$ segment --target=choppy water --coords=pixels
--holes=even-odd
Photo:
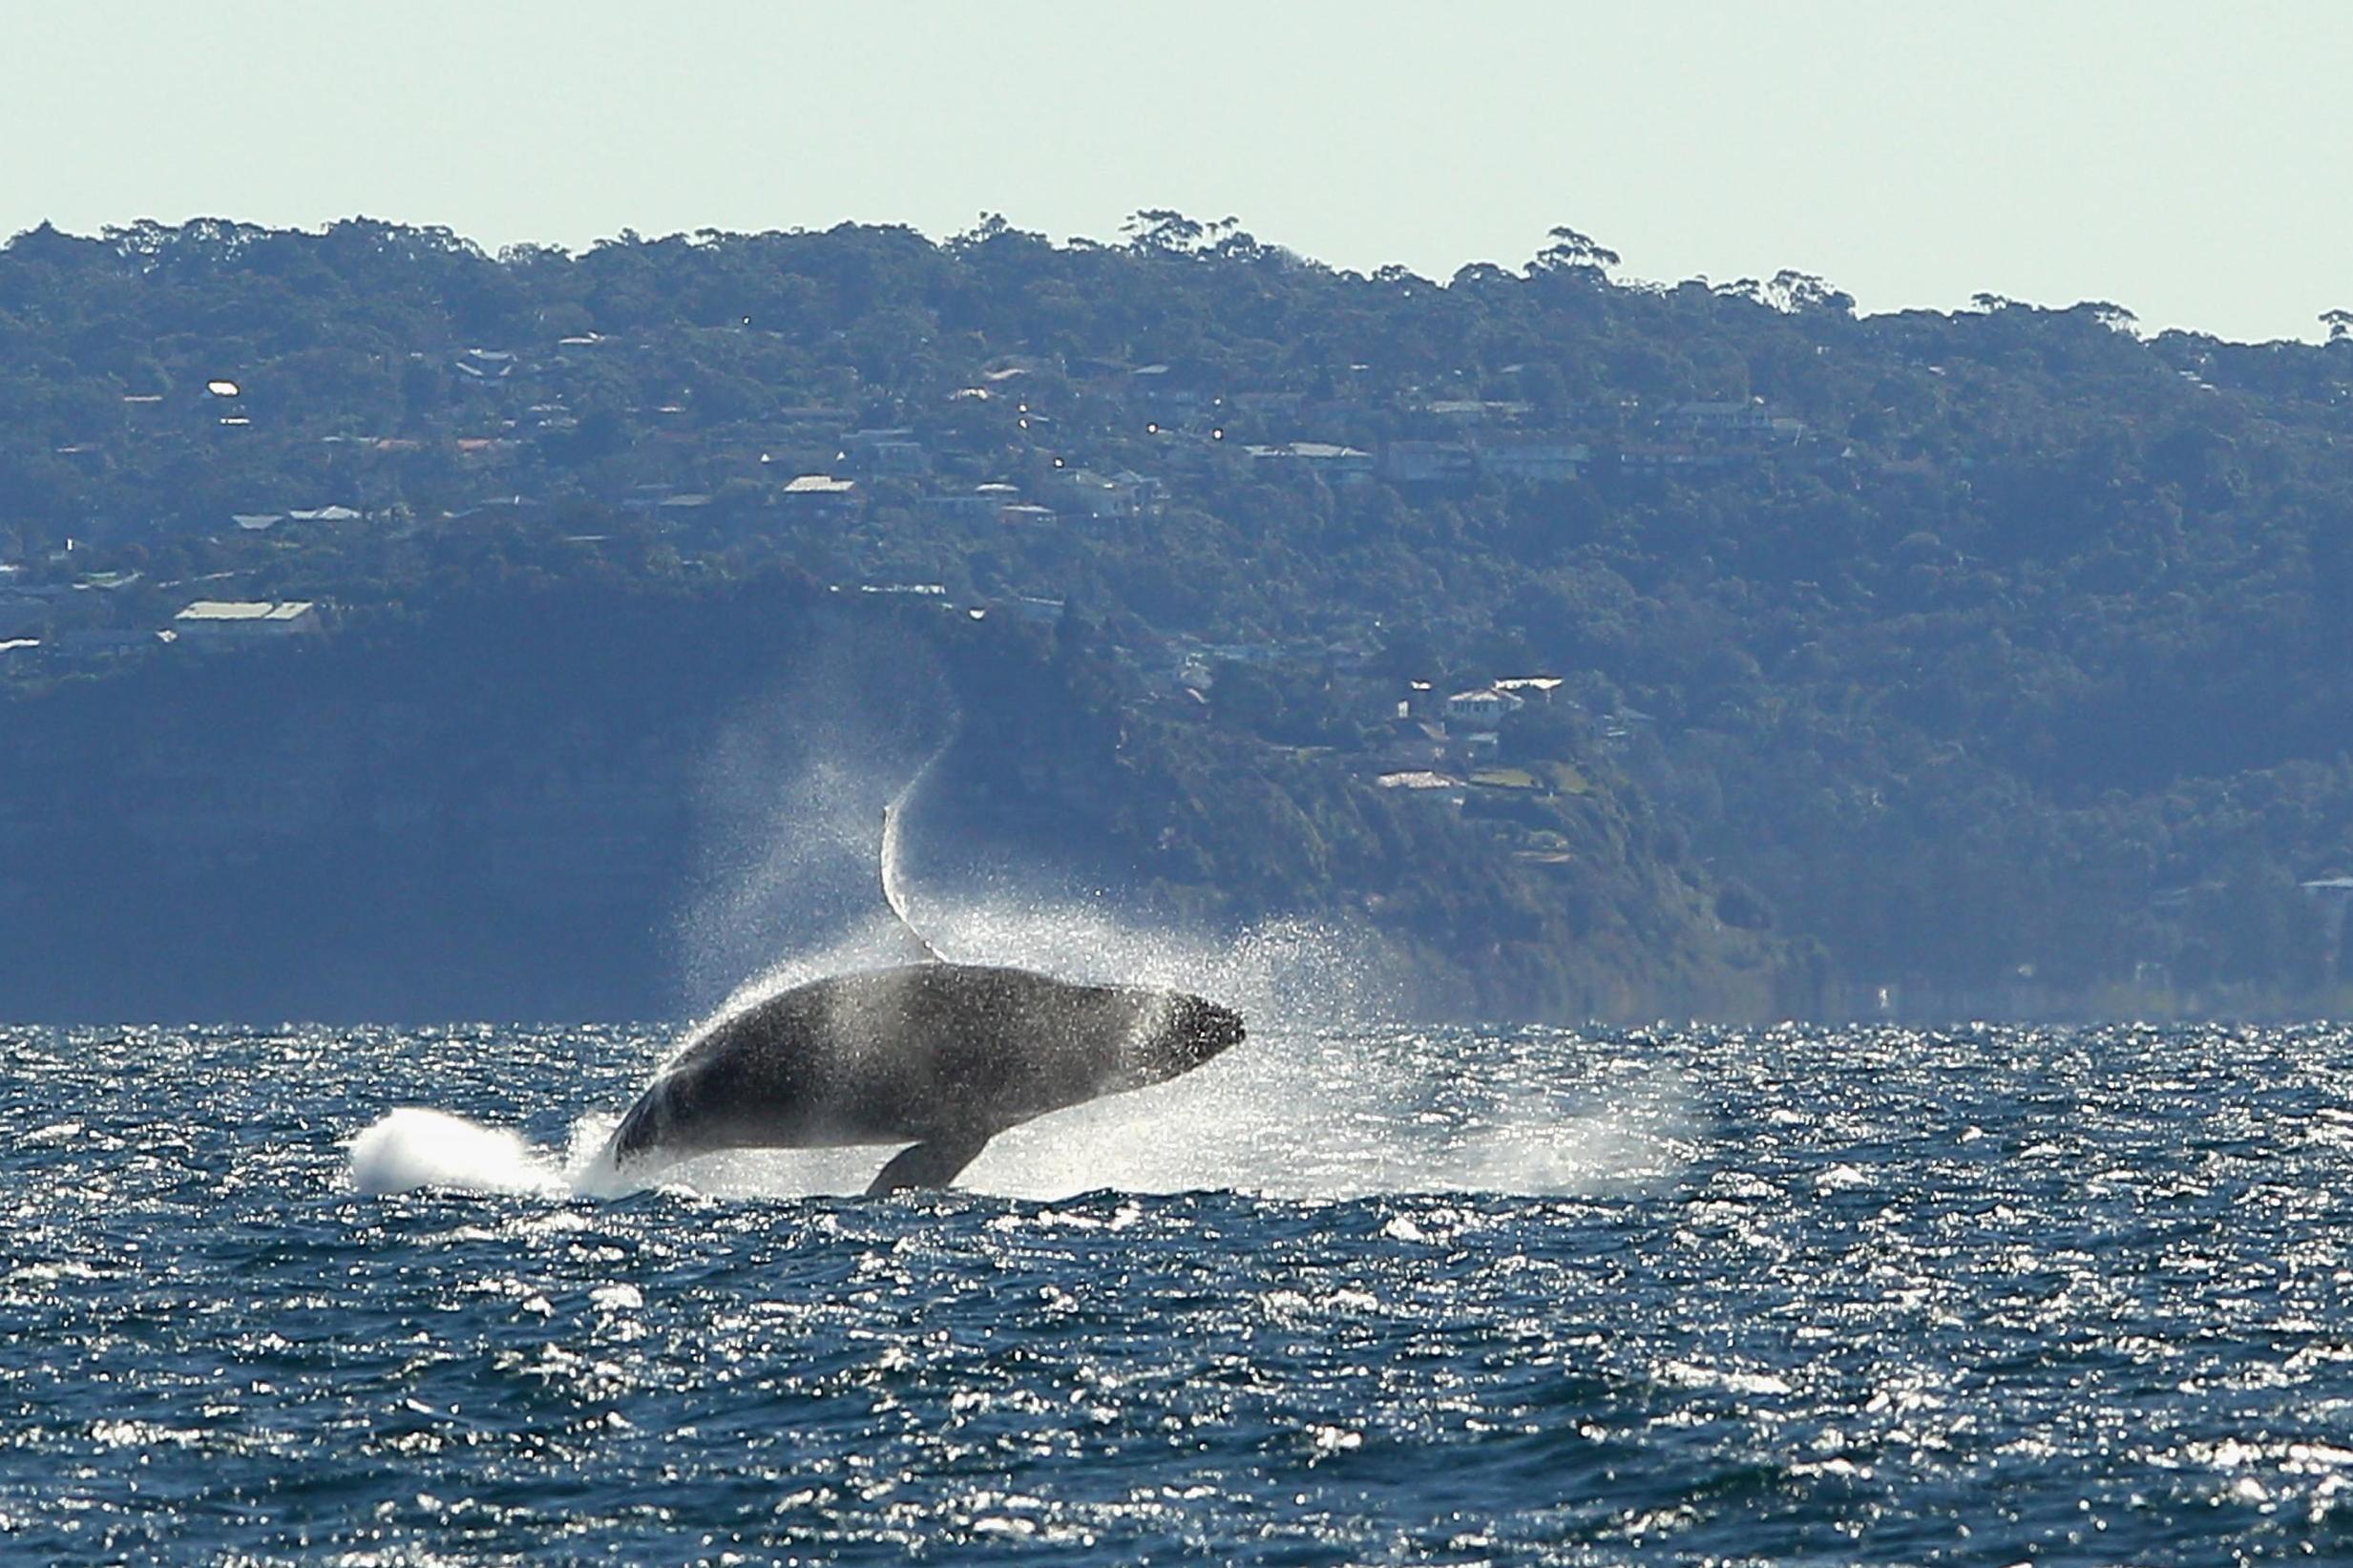
[[[11,1560],[368,1560],[2207,1562],[2353,1554],[2353,1035],[2321,1030],[1265,1034],[1191,1077],[1002,1139],[969,1174],[976,1190],[882,1202],[807,1194],[857,1187],[885,1150],[812,1160],[743,1157],[687,1166],[675,1186],[614,1199],[575,1196],[560,1154],[640,1086],[664,1043],[650,1034],[485,1028],[441,1032],[1,1032],[0,1556]],[[366,1192],[352,1139],[394,1105],[425,1105],[521,1135],[519,1144],[425,1120],[397,1123],[360,1162],[376,1184],[434,1176],[514,1190]]]

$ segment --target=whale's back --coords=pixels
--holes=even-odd
[[[654,1149],[677,1153],[742,1146],[801,1147],[895,1142],[988,1133],[1096,1096],[1173,1076],[1203,1056],[1172,1061],[1162,1048],[1172,1020],[1209,1004],[1150,988],[1083,985],[1013,968],[930,963],[830,977],[788,990],[712,1024],[685,1046],[630,1110],[614,1137],[614,1155],[621,1161]]]

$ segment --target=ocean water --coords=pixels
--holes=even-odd
[[[568,1175],[668,1046],[658,1032],[593,1029],[7,1031],[0,1282],[0,1561],[690,1561],[2139,1563],[2353,1558],[2353,1035],[2337,1029],[1514,1031],[1272,1027],[1187,1079],[1080,1109],[999,1139],[956,1191],[870,1202],[852,1196],[888,1152],[714,1158],[672,1169],[656,1188],[599,1197]]]

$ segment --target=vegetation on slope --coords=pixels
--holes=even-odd
[[[957,605],[1061,598],[1084,621],[1103,700],[1154,760],[1077,820],[1127,813],[1255,746],[1252,785],[1208,800],[1171,883],[1272,906],[1277,872],[1309,903],[1374,900],[1447,950],[1555,975],[1605,928],[1637,950],[1688,894],[1717,930],[1818,944],[1847,981],[1983,1006],[2312,1004],[2341,980],[2327,878],[2353,868],[2353,673],[2344,609],[2353,580],[2353,341],[2250,345],[2138,330],[2110,303],[1861,317],[1822,280],[1624,284],[1607,250],[1569,231],[1520,271],[1471,266],[1446,282],[1324,268],[1231,227],[1151,212],[1124,245],[1056,244],[991,220],[941,244],[900,228],[680,237],[487,256],[448,233],[354,221],[313,236],[221,223],[17,237],[0,256],[0,554],[21,589],[92,582],[82,595],[17,603],[25,627],[156,625],[195,591],[334,599],[349,623],[540,583],[597,579],[695,596],[776,564],[824,585],[936,584]],[[1561,676],[1564,709],[1518,761],[1572,766],[1597,794],[1468,787],[1460,816],[1366,805],[1410,679],[1445,692],[1531,674]],[[1523,858],[1511,892],[1455,893],[1456,838],[1529,809],[1512,853],[1576,841],[1576,874]],[[1055,515],[1012,522],[934,505],[995,481]],[[903,430],[922,462],[896,471],[842,443],[867,430]],[[854,504],[813,508],[787,489],[801,474],[855,474]],[[1121,507],[1086,515],[1068,487],[1075,472],[1118,479]],[[363,515],[244,530],[230,520],[333,505]]]

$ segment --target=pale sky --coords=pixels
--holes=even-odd
[[[847,219],[905,223],[942,238],[990,210],[1053,237],[1116,238],[1123,218],[1144,206],[1237,218],[1261,239],[1359,271],[1395,261],[1441,279],[1470,260],[1523,264],[1555,223],[1578,227],[1624,255],[1622,277],[1727,281],[1794,267],[1824,276],[1870,309],[1961,306],[1981,290],[2053,306],[2097,298],[2130,307],[2149,329],[2182,324],[2238,339],[2318,336],[2317,314],[2353,302],[2353,0],[1725,3],[1535,0],[859,3],[236,0],[6,2],[8,47],[0,60],[0,233],[208,216],[310,228],[353,214],[452,228],[491,247],[526,240],[578,247],[620,230],[822,228]]]

